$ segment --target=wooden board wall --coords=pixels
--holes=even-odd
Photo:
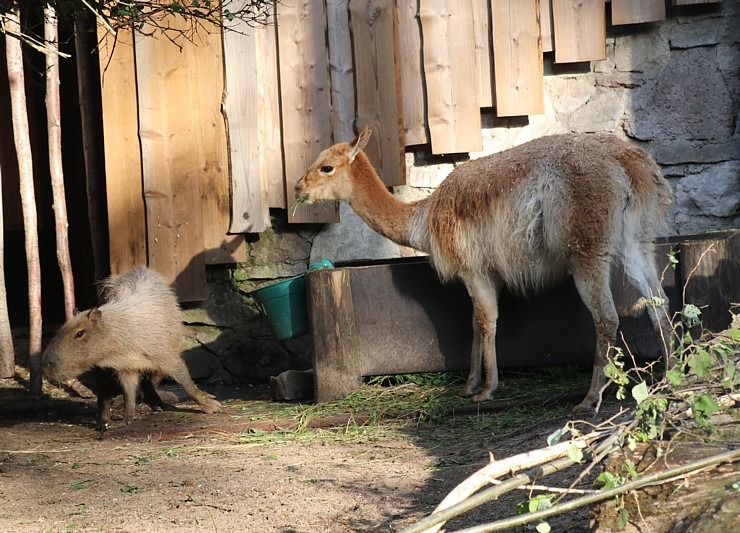
[[[268,202],[268,188],[266,178],[262,175],[259,163],[260,152],[259,91],[258,50],[257,46],[256,31],[243,21],[234,21],[223,34],[225,52],[224,57],[224,69],[226,73],[226,88],[223,98],[223,113],[228,124],[231,180],[231,217],[229,231],[233,233],[262,232],[270,225]]]
[[[579,62],[606,59],[606,33],[605,0],[585,0],[577,2],[570,0],[552,0],[554,33],[555,37],[555,62],[560,63]]]
[[[540,0],[540,32],[542,48],[542,52],[552,52],[554,49],[554,36],[552,16],[552,4],[551,0]]]
[[[659,21],[666,19],[665,0],[611,0],[611,4],[612,24],[616,25],[640,23]]]
[[[326,202],[312,205],[301,205],[294,210],[295,199],[293,193],[294,186],[323,149],[328,148],[332,141],[331,122],[330,79],[325,37],[325,25],[326,17],[323,0],[296,0],[294,4],[288,5],[281,2],[277,4],[278,21],[278,39],[280,54],[280,90],[282,102],[283,146],[287,206],[289,222],[334,222],[338,220],[338,204]]]
[[[515,116],[544,113],[543,63],[539,35],[539,13],[537,0],[501,0],[492,3],[492,18],[496,105],[498,116]]]
[[[403,123],[406,146],[424,144],[428,142],[426,123],[426,104],[421,43],[421,27],[418,15],[419,7],[419,0],[396,0],[396,11],[398,19],[398,35],[399,39],[398,64],[401,81],[401,91],[403,114]]]
[[[110,260],[110,269],[113,274],[125,272],[134,266],[147,264],[147,243],[141,155],[138,133],[138,110],[133,40],[132,30],[119,30],[116,40],[104,27],[98,26],[100,69],[106,179]]]
[[[397,29],[393,0],[350,0],[349,5],[352,29],[357,102],[356,112],[358,128],[369,126],[373,132],[365,151],[382,180],[388,186],[405,184],[404,128],[402,119],[400,74],[396,64],[397,50]]]
[[[139,101],[139,134],[141,145],[144,195],[146,207],[149,266],[176,282],[178,295],[182,301],[202,300],[207,297],[202,221],[200,210],[195,208],[201,202],[198,152],[204,147],[194,145],[195,129],[192,108],[196,96],[189,72],[194,68],[191,46],[184,42],[182,50],[162,36],[144,36],[136,34],[135,42],[137,86]],[[168,23],[174,28],[185,28],[180,18],[172,18]]]
[[[328,26],[329,30],[327,36],[331,82],[333,125],[333,136],[335,142],[351,142],[355,136],[354,128],[356,103],[355,94],[354,65],[352,51],[352,38],[349,19],[349,0],[326,0]]]
[[[493,60],[493,55],[491,47],[492,40],[491,23],[491,9],[489,0],[473,0],[472,4],[477,71],[478,75],[478,102],[481,108],[488,108],[493,107],[494,103]]]
[[[424,66],[428,105],[428,114],[427,118],[433,153],[438,154],[478,151],[482,149],[480,106],[479,102],[475,42],[473,27],[473,13],[472,0],[421,0],[420,5]]]

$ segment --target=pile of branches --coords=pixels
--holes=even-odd
[[[530,523],[540,533],[551,531],[546,518],[586,506],[616,498],[645,487],[668,482],[705,468],[722,464],[740,462],[740,449],[733,449],[676,467],[639,474],[631,461],[623,475],[604,470],[598,477],[603,486],[598,490],[574,490],[575,486],[597,468],[601,468],[606,457],[623,449],[635,451],[640,443],[651,443],[663,451],[657,455],[665,457],[678,440],[711,441],[716,434],[714,422],[721,413],[736,410],[740,404],[740,316],[734,316],[732,327],[722,333],[709,335],[695,342],[687,328],[675,352],[677,363],[658,381],[652,381],[652,364],[642,368],[635,366],[625,371],[624,354],[616,348],[605,371],[617,389],[617,398],[631,401],[632,406],[621,408],[617,414],[597,425],[582,421],[571,421],[547,438],[547,447],[499,460],[494,460],[461,483],[443,499],[431,515],[404,529],[402,533],[433,533],[439,531],[445,522],[514,490],[524,488],[535,494],[519,510],[520,514],[462,530],[466,533],[494,532]],[[550,475],[579,465],[580,469],[570,487],[558,488],[540,485]],[[617,528],[624,528],[630,517],[622,505],[617,518]],[[698,315],[698,310],[689,308],[684,310],[685,316]]]

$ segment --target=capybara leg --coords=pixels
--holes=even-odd
[[[141,381],[141,388],[144,402],[154,411],[159,411],[171,409],[171,406],[163,402],[159,394],[154,385],[153,380],[146,376]]]
[[[179,358],[177,363],[168,373],[185,391],[191,399],[197,403],[205,413],[213,413],[218,412],[221,408],[221,404],[210,395],[200,390],[193,382],[185,363]]]
[[[113,397],[109,394],[100,394],[97,399],[97,406],[96,429],[102,432],[107,430],[109,426],[111,414],[111,408]]]
[[[140,377],[138,373],[134,372],[119,372],[119,378],[123,392],[124,400],[124,424],[128,425],[132,423],[135,417],[136,399],[136,394]]]

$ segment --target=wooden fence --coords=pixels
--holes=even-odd
[[[121,32],[116,43],[101,27],[101,73],[112,272],[122,271],[144,262],[177,280],[181,300],[205,299],[205,264],[246,260],[242,233],[259,233],[270,226],[269,208],[287,209],[291,223],[337,222],[337,205],[303,206],[294,211],[293,186],[320,151],[335,142],[350,141],[354,124],[372,126],[373,135],[368,154],[388,186],[405,183],[404,152],[407,146],[430,143],[433,154],[481,151],[481,108],[494,108],[497,116],[516,116],[543,113],[543,52],[554,52],[555,63],[601,60],[606,57],[606,10],[610,8],[612,24],[642,23],[665,19],[664,0],[583,0],[283,0],[276,4],[273,24],[255,28],[226,23],[233,32],[204,27],[191,42],[172,42],[164,36]],[[673,4],[704,3],[696,0],[673,0]]]

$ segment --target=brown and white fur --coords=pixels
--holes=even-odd
[[[498,384],[495,340],[499,290],[505,286],[519,293],[530,293],[570,275],[595,324],[596,346],[592,383],[586,397],[576,409],[588,409],[595,405],[606,380],[603,372],[609,345],[615,341],[619,321],[610,286],[611,267],[620,263],[633,286],[645,297],[658,296],[666,300],[657,275],[653,243],[655,229],[671,201],[670,189],[657,164],[645,151],[610,134],[563,134],[544,137],[505,151],[467,162],[455,169],[429,198],[413,203],[400,202],[385,187],[363,151],[371,134],[366,127],[352,143],[339,143],[323,151],[295,187],[296,197],[308,203],[326,200],[344,200],[378,233],[396,242],[428,253],[441,279],[461,278],[470,294],[474,310],[474,336],[469,376],[461,393],[479,401],[490,400]],[[665,311],[648,308],[656,331],[668,336],[670,324]],[[670,353],[666,342],[661,342],[664,358]],[[481,366],[484,380],[481,388]]]

